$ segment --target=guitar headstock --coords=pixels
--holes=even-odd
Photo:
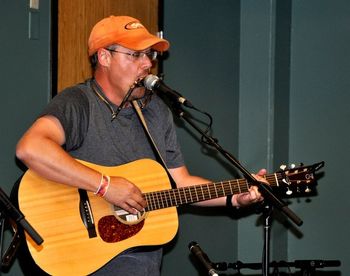
[[[324,161],[311,165],[307,166],[300,165],[302,166],[296,167],[295,165],[291,165],[289,169],[284,165],[281,166],[281,171],[277,172],[280,174],[281,180],[277,182],[279,182],[278,186],[281,187],[281,186],[285,188],[284,193],[288,196],[292,196],[296,193],[300,195],[302,193],[311,193],[312,187],[316,182],[315,172],[322,168],[324,165]]]

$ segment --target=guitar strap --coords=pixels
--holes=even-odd
[[[176,188],[176,183],[170,174],[170,173],[162,156],[151,134],[150,133],[140,107],[137,101],[138,100],[133,100],[132,103],[140,120],[146,134],[149,140],[155,154],[158,162],[162,165],[166,172],[170,181],[172,188]]]

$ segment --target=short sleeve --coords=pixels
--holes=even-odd
[[[50,115],[56,117],[60,122],[64,130],[65,134],[65,138],[66,142],[64,146],[66,151],[74,150],[80,146],[83,142],[88,128],[89,122],[89,103],[88,99],[83,90],[76,86],[71,88],[66,89],[61,92],[53,98],[43,111],[40,116]]]

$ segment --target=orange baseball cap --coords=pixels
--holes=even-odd
[[[150,47],[155,50],[160,51],[166,51],[170,45],[168,41],[151,34],[148,31],[139,20],[128,16],[110,16],[103,19],[96,24],[91,31],[88,43],[88,52],[91,57],[99,48],[103,48],[113,44],[117,44],[136,51],[143,50]]]

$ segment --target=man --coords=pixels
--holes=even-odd
[[[127,16],[110,16],[97,23],[92,30],[88,43],[88,49],[95,75],[84,83],[66,89],[53,99],[40,116],[23,136],[17,146],[16,155],[29,168],[47,179],[69,185],[73,185],[92,192],[114,205],[120,207],[130,213],[136,213],[146,207],[146,202],[139,188],[123,177],[105,175],[76,161],[75,158],[106,166],[115,166],[143,158],[157,159],[131,102],[136,99],[140,105],[149,129],[169,170],[171,176],[178,187],[207,183],[208,180],[190,174],[185,166],[176,135],[171,113],[164,103],[155,95],[149,95],[144,87],[137,84],[148,75],[157,52],[168,51],[169,42],[150,34],[138,20]],[[97,275],[160,275],[161,249],[157,247],[131,249],[121,254],[95,273]],[[229,197],[215,199],[197,204],[204,206],[222,206],[226,205],[243,206],[263,200],[260,194],[254,186],[249,192]],[[266,174],[265,170],[260,170],[258,177]]]

